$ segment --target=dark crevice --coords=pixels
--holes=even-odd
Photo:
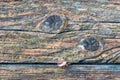
[[[10,63],[9,61],[9,63],[5,63],[5,61],[3,64],[3,62],[1,63],[0,64],[1,65],[57,65],[57,63],[53,63],[43,62],[29,62],[31,63],[25,62],[14,62]],[[72,63],[69,65],[120,65],[120,63]]]
[[[31,30],[19,29],[0,29],[0,31],[11,31],[24,32],[37,32],[49,34],[53,34],[55,33],[51,33],[40,31],[35,31]]]
[[[86,33],[88,32],[83,32],[83,31],[92,30],[94,29],[84,29],[80,30],[82,29],[78,30],[65,30],[58,33],[47,32],[41,31],[37,30],[39,31],[35,30],[29,29],[31,30],[25,29],[1,29],[5,26],[1,26],[2,28],[1,27],[0,31],[13,31],[26,32],[37,32],[49,34],[61,34],[74,31],[82,31],[81,33]],[[120,36],[120,34],[116,34],[114,35],[107,35],[110,36]],[[100,35],[102,34],[95,33],[91,33],[89,34],[95,34]]]

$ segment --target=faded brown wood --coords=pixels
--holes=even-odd
[[[96,36],[99,38],[103,38],[102,37],[104,38],[99,41],[101,42],[105,42],[105,44],[103,44],[105,48],[103,49],[107,49],[112,47],[119,46],[120,42],[119,38],[118,37],[120,36],[113,37],[115,36],[109,35],[100,35],[94,34],[94,29],[89,29],[91,30],[83,31],[75,31],[59,34],[50,34],[46,33],[32,32],[28,32],[10,31],[2,31],[0,32],[1,36],[0,45],[1,45],[0,50],[1,48],[1,56],[0,58],[1,62],[22,62],[26,61],[31,62],[55,62],[59,59],[64,57],[70,61],[78,61],[82,58],[90,57],[91,55],[93,56],[99,54],[102,50],[102,49],[97,51],[97,53],[93,52],[89,52],[85,51],[86,52],[81,52],[81,54],[79,54],[79,47],[78,49],[80,39],[83,38],[90,33],[89,35]],[[118,49],[114,49],[107,52],[100,56],[107,57],[110,53],[112,57],[114,55],[113,53],[119,50],[120,50],[120,48],[116,48]],[[108,24],[104,24],[102,25],[106,25]],[[115,25],[116,27],[118,26],[116,25]],[[119,58],[118,61],[119,63]]]
[[[77,62],[82,59],[97,55],[104,50],[110,48],[117,46],[120,46],[120,22],[119,24],[120,18],[120,1],[118,0],[115,1],[109,0],[102,1],[96,0],[87,1],[89,0],[64,1],[66,0],[60,1],[61,0],[55,1],[50,0],[48,1],[41,0],[39,1],[34,1],[28,0],[30,1],[21,1],[13,2],[9,1],[8,3],[4,2],[1,2],[0,7],[1,9],[0,14],[0,30],[1,28],[0,35],[0,51],[1,49],[0,60],[2,62],[57,62],[59,59],[64,58],[71,62]],[[68,19],[65,27],[64,28],[62,33],[56,34],[58,33],[52,34],[48,32],[41,31],[41,25],[44,20],[51,14],[65,15]],[[78,47],[81,39],[86,37],[87,36],[92,36],[97,38],[101,44],[100,49],[96,51],[93,52],[85,51],[80,52]],[[116,56],[119,54],[114,55],[113,53],[120,50],[120,48],[117,48],[100,55],[99,57],[95,58],[95,60],[100,60],[98,59],[104,58],[103,63],[106,58],[107,56],[107,60],[112,57],[109,56]],[[119,63],[119,57],[115,62]],[[105,33],[108,29],[109,33]],[[66,31],[67,29],[67,32],[63,32]]]
[[[72,65],[66,68],[60,68],[56,66],[46,65],[48,66],[40,65],[0,65],[0,79],[5,80],[89,80],[87,79],[92,80],[118,80],[120,79],[119,74],[120,76],[120,67],[118,64],[117,66],[111,65],[106,65],[108,66],[104,65]]]
[[[57,62],[63,58],[70,62],[76,62],[87,63],[91,62],[96,64],[97,63],[120,63],[120,6],[120,0],[11,0],[3,1],[5,0],[0,0],[0,80],[119,80],[120,70],[120,65],[71,65],[65,68],[60,68],[55,65],[50,65],[32,64],[34,62]],[[42,24],[50,15],[58,15],[62,17],[63,23],[57,31],[50,32],[49,28],[46,29]],[[99,49],[95,51],[83,50],[80,49],[80,42],[87,37],[92,37],[96,38],[100,45]],[[31,64],[1,64],[4,63],[11,63],[15,63],[22,62],[31,63]]]

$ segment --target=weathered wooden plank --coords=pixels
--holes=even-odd
[[[50,0],[46,1],[42,0],[36,0],[34,1],[30,0],[28,1],[24,0],[24,1],[5,3],[7,2],[1,2],[0,5],[0,32],[0,40],[0,51],[1,49],[0,60],[2,62],[57,62],[59,59],[64,58],[71,62],[77,61],[77,62],[82,59],[91,57],[92,56],[97,56],[97,59],[96,57],[91,61],[98,61],[102,59],[103,59],[102,62],[119,62],[119,54],[120,48],[114,49],[108,51],[100,55],[99,58],[97,55],[106,49],[118,46],[120,46],[120,19],[119,21],[120,15],[119,5],[120,1],[119,0],[115,2],[111,0],[99,1],[101,0],[77,0],[66,1],[60,0]],[[81,44],[83,39],[85,39],[90,36],[96,38],[99,43],[99,48],[95,51],[90,51],[90,49],[93,49],[86,46],[88,50],[83,50],[80,44]],[[46,27],[45,22],[47,22],[52,21],[52,18],[62,22],[57,22],[59,25],[52,23],[57,26],[57,28],[52,25],[50,25]],[[112,56],[114,56],[114,59],[111,59]],[[60,20],[59,17],[57,16],[60,16]]]
[[[118,65],[73,65],[69,66],[66,68],[60,68],[54,65],[0,65],[0,79],[3,80],[89,80],[87,79],[92,80],[119,80],[120,78],[120,66]]]
[[[87,1],[81,0],[74,0],[69,1],[65,0],[58,0],[56,1],[52,0],[48,1],[40,0],[41,1],[37,0],[34,1],[30,0],[29,1],[23,0],[25,1],[21,1],[13,3],[1,3],[0,6],[0,29],[17,29],[32,30],[34,29],[38,31],[42,29],[39,29],[41,22],[45,20],[47,16],[48,16],[52,14],[58,15],[57,14],[61,16],[61,15],[65,15],[69,20],[68,19],[68,23],[73,24],[79,24],[79,22],[92,22],[94,23],[95,21],[100,22],[100,21],[109,23],[110,22],[120,22],[120,9],[119,11],[120,5],[119,7],[120,2],[119,0],[115,1],[116,2],[109,0],[102,1],[98,0],[85,0]],[[37,30],[36,28],[37,26]],[[57,4],[54,4],[55,3]]]
[[[71,62],[78,61],[84,58],[86,58],[97,55],[104,50],[107,49],[118,46],[120,46],[119,25],[120,26],[118,22],[118,24],[104,23],[100,23],[102,24],[97,25],[99,24],[94,25],[92,28],[83,30],[75,30],[62,33],[58,34],[53,34],[36,32],[29,31],[31,32],[17,31],[6,31],[2,30],[0,33],[0,38],[1,36],[0,43],[0,51],[1,49],[0,60],[2,62],[57,62],[59,59],[64,58],[65,58]],[[99,49],[95,51],[83,50],[82,51],[80,47],[81,43],[80,42],[81,40],[86,38],[86,36],[89,36],[94,37],[99,41],[100,45]],[[120,51],[120,47],[107,51],[104,53],[100,55],[94,60],[98,60],[102,58],[100,57],[109,59],[109,58],[114,56],[119,57],[119,54],[120,53],[117,53],[115,54],[116,51]],[[120,59],[119,58],[115,61],[120,63]],[[104,63],[104,60],[103,61]]]
[[[120,0],[0,0],[0,80],[94,80],[119,80],[120,70],[120,65],[100,65],[102,63],[106,64],[111,63],[120,63]],[[62,59],[64,59],[69,62],[77,62],[83,64],[81,65],[75,64],[75,63],[63,68],[57,67],[56,62]],[[99,65],[84,65],[87,63],[94,63]],[[53,63],[51,66],[49,62]],[[44,64],[40,64],[41,61]]]

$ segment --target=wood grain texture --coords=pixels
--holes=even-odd
[[[120,70],[120,65],[107,65],[112,63],[120,63],[120,0],[0,0],[0,80],[119,80]],[[63,68],[59,68],[56,64],[54,65],[46,64],[48,65],[40,64],[40,62],[47,63],[55,63],[62,59],[64,59],[69,62],[82,63],[86,64],[91,63],[97,64],[102,63],[107,64],[105,65],[81,65],[79,64],[75,65],[71,65],[67,67]],[[94,38],[98,41],[99,45],[98,49],[94,51],[88,51],[93,48],[87,48],[88,50],[84,49],[80,46],[85,40],[91,43],[93,42],[86,40],[90,38],[95,39]],[[51,20],[47,19],[54,15],[60,16],[62,23],[61,27],[53,28],[49,27],[45,25],[45,21],[53,21],[52,26],[57,25],[53,19],[60,20],[54,17]],[[35,62],[38,63],[39,64],[35,64]],[[97,41],[96,44],[97,46]]]
[[[23,1],[16,1],[2,2],[1,0],[0,7],[0,51],[1,49],[0,60],[2,62],[57,62],[59,59],[64,58],[71,62],[77,62],[82,59],[97,55],[104,50],[108,49],[113,47],[120,46],[120,12],[119,7],[120,1],[105,0],[99,1],[101,0],[90,0],[92,1],[84,0],[78,0],[73,1],[73,0],[68,1],[64,0],[50,0],[46,1],[42,0],[37,0],[33,1],[31,0],[27,1],[25,0]],[[59,33],[51,33],[47,29],[43,30],[44,26],[41,24],[51,15],[57,15],[66,17],[66,21],[62,29]],[[91,52],[89,51],[80,51],[79,47],[81,39],[83,39],[87,37],[87,36],[91,36],[96,38],[100,43],[100,48],[96,51]],[[120,54],[118,54],[114,55],[113,53],[120,50],[120,47],[116,48],[118,49],[113,49],[105,53],[99,57],[94,60],[99,60],[101,57],[105,59],[101,62],[106,62],[105,57],[108,57],[107,61],[108,59],[109,61],[110,56],[116,56]],[[119,63],[119,57],[116,57],[116,62]],[[113,62],[114,60],[110,61]]]
[[[87,79],[92,80],[118,80],[120,79],[119,74],[120,76],[120,67],[118,64],[117,66],[111,65],[106,65],[108,66],[104,65],[72,65],[66,68],[60,68],[56,66],[48,65],[47,66],[41,65],[1,65],[0,68],[0,79],[5,80],[89,80]]]

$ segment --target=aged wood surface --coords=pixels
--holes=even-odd
[[[66,68],[60,68],[56,66],[50,65],[45,66],[47,65],[0,65],[0,79],[3,80],[119,80],[120,78],[120,67],[119,65],[113,66],[115,65],[106,65],[108,66],[104,65],[72,65]]]
[[[116,63],[120,63],[120,0],[0,0],[0,80],[119,80],[120,70],[119,65],[71,65],[65,68],[60,68],[55,65],[31,64],[35,62],[40,63],[42,62],[47,63],[55,63],[62,59],[64,59],[70,62],[81,63],[92,63],[96,64],[103,63],[107,64]],[[90,42],[95,44],[93,45],[89,44]],[[83,42],[86,42],[83,47]],[[14,63],[12,64],[5,64],[7,63]],[[88,41],[92,39],[94,41]],[[19,62],[20,64],[14,64]],[[29,63],[27,64],[22,64],[23,63]],[[55,22],[58,21],[58,23]]]
[[[60,58],[64,58],[71,62],[75,62],[85,58],[91,57],[97,55],[104,50],[108,49],[113,47],[120,46],[120,4],[119,6],[120,2],[119,0],[112,1],[114,0],[69,0],[71,1],[63,0],[48,0],[46,1],[42,0],[38,0],[32,1],[34,0],[25,1],[27,0],[19,1],[12,1],[8,0],[8,2],[1,1],[0,6],[0,51],[1,49],[0,60],[2,62],[55,62],[59,60]],[[49,29],[44,28],[45,26],[41,24],[51,15],[55,15],[64,16],[66,20],[63,25],[61,29],[58,29],[61,31],[53,31],[55,30],[50,31]],[[87,36],[91,36],[96,38],[99,42],[101,44],[98,50],[94,51],[81,51],[79,48],[81,39],[83,39],[87,37]],[[117,48],[113,49],[106,52],[102,54],[101,56],[94,59],[97,60],[103,58],[108,60],[113,56],[116,58],[110,61],[119,63],[120,59],[119,58],[119,53],[114,54],[114,52],[120,51],[120,47]],[[106,63],[106,60],[101,61]]]

